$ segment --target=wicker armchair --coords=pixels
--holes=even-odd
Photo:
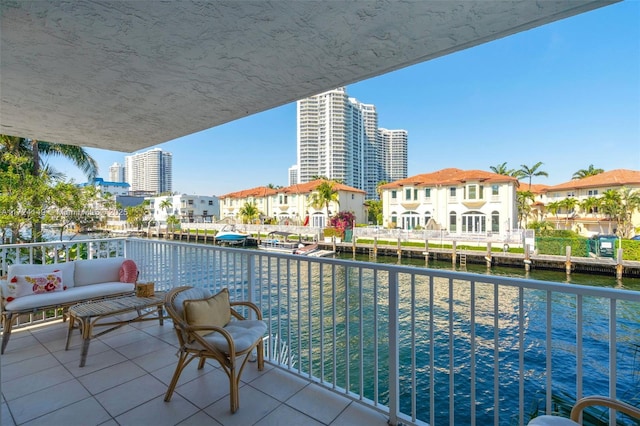
[[[263,336],[267,329],[260,311],[256,305],[250,302],[230,302],[227,288],[214,296],[206,289],[185,286],[176,288],[167,293],[165,297],[165,307],[168,314],[172,319],[179,343],[178,363],[165,396],[165,401],[169,401],[184,368],[195,358],[199,358],[198,369],[203,368],[206,359],[214,359],[218,361],[229,378],[230,390],[230,407],[233,414],[239,407],[239,383],[242,372],[253,350],[257,348],[257,364],[259,371],[264,368]],[[238,306],[244,306],[255,313],[256,320],[247,319],[233,308]]]
[[[558,416],[544,415],[533,419],[527,426],[577,426],[581,425],[581,416],[584,409],[590,406],[604,406],[621,412],[640,421],[640,409],[624,402],[604,396],[589,396],[578,400],[571,410],[570,419]]]

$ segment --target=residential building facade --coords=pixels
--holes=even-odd
[[[315,227],[325,227],[328,222],[328,218],[343,210],[353,212],[357,224],[366,222],[365,201],[365,194],[362,190],[338,183],[333,183],[338,195],[338,202],[330,202],[328,216],[326,206],[313,206],[311,201],[314,192],[324,180],[320,179],[313,181],[276,189],[264,187],[259,187],[227,194],[220,197],[222,219],[227,218],[239,222],[241,218],[241,210],[246,203],[254,203],[259,211],[262,220],[268,218],[273,219],[282,224],[301,225],[307,225]]]
[[[155,221],[160,224],[166,224],[168,216],[177,216],[181,223],[207,223],[214,222],[220,217],[220,203],[218,197],[212,196],[190,195],[183,194],[177,195],[150,197],[145,198],[150,201],[149,210]]]
[[[406,130],[390,130],[378,128],[378,115],[374,105],[366,104],[348,96],[343,86],[302,100],[297,101],[297,164],[289,169],[289,185],[309,182],[320,176],[342,182],[346,185],[366,191],[366,199],[378,199],[377,186],[380,181],[407,177],[407,147],[408,135]],[[291,176],[295,170],[295,181]]]
[[[126,180],[131,186],[131,191],[136,192],[145,192],[154,194],[158,194],[172,191],[172,154],[159,148],[155,148],[151,150],[125,157],[125,174]]]
[[[503,234],[509,232],[517,227],[517,210],[516,195],[517,179],[512,177],[479,170],[464,170],[449,168],[431,173],[416,175],[381,186],[384,225],[392,228],[442,230],[452,234]]]
[[[79,186],[84,186],[91,185],[95,186],[98,191],[104,196],[108,194],[112,196],[129,195],[130,186],[127,182],[110,181],[106,181],[102,178],[96,177],[93,181],[82,184]]]
[[[584,236],[591,236],[599,234],[612,234],[616,233],[624,237],[630,237],[636,234],[636,229],[640,228],[640,212],[637,208],[628,210],[630,220],[625,229],[620,228],[623,224],[619,223],[609,212],[607,205],[613,203],[618,207],[626,207],[625,193],[640,195],[640,171],[624,169],[616,169],[580,179],[575,179],[555,186],[532,186],[531,191],[535,197],[529,219],[553,223],[555,229],[563,229],[572,230]],[[527,184],[521,184],[521,190],[527,190]],[[616,199],[616,194],[621,195],[620,199]]]

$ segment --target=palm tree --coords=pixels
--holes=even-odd
[[[554,215],[556,219],[556,227],[557,229],[558,219],[558,214],[562,207],[560,201],[555,201],[547,204],[546,208],[548,212]]]
[[[617,220],[620,215],[622,200],[621,194],[617,190],[609,189],[603,193],[603,196],[601,197],[602,203],[602,207],[603,213],[607,216],[609,220],[608,229],[608,233],[611,234],[612,232],[612,221]]]
[[[619,191],[621,200],[620,213],[618,220],[619,225],[618,230],[618,234],[623,238],[627,238],[632,235],[634,228],[632,220],[633,215],[636,210],[640,210],[640,191],[636,190],[635,191],[629,188],[621,188]]]
[[[315,190],[310,196],[310,203],[314,208],[318,210],[325,206],[326,209],[327,219],[328,221],[330,215],[329,206],[331,202],[339,203],[339,196],[338,192],[334,187],[334,181],[325,180],[317,186]]]
[[[565,229],[567,229],[569,217],[570,214],[574,212],[575,206],[578,205],[578,200],[572,197],[568,197],[561,201],[559,203],[562,207],[566,209],[565,220]]]
[[[254,219],[258,217],[260,213],[255,203],[251,202],[246,202],[243,207],[238,211],[243,220],[243,223],[251,223]]]
[[[604,169],[598,168],[594,168],[593,164],[592,164],[586,169],[581,169],[576,172],[572,175],[572,179],[582,179],[587,177],[596,175],[604,172]]]
[[[526,228],[527,223],[527,219],[531,211],[531,203],[536,199],[533,193],[529,191],[519,191],[516,193],[517,199],[517,207],[519,227],[523,221]]]
[[[581,202],[580,203],[580,207],[585,213],[586,214],[590,214],[595,217],[595,212],[598,207],[600,206],[601,202],[602,201],[598,198],[592,196],[585,199]]]
[[[44,171],[48,177],[60,179],[61,176],[43,163],[42,156],[59,157],[65,157],[71,161],[87,176],[88,180],[92,180],[97,175],[98,167],[96,162],[83,148],[78,146],[47,142],[6,135],[0,135],[0,153],[11,153],[17,155],[21,155],[29,158],[28,169],[33,176],[39,176],[43,165],[45,166]],[[32,241],[37,241],[41,239],[41,218],[35,220],[32,224]],[[44,202],[36,198],[32,202],[36,206]],[[4,160],[0,160],[0,170],[5,168]]]
[[[169,214],[171,209],[173,206],[172,200],[170,198],[166,198],[159,204],[159,208],[164,210]]]
[[[548,177],[548,173],[541,170],[537,170],[544,164],[541,162],[539,162],[534,165],[530,167],[526,165],[521,165],[521,169],[518,171],[521,177],[529,177],[529,191],[531,190],[532,178],[534,176],[543,176]]]

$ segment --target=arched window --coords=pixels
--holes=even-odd
[[[462,214],[462,233],[486,233],[486,215],[479,211],[469,211]]]
[[[432,216],[430,211],[428,211],[424,213],[424,225],[425,229],[427,227]]]
[[[449,231],[453,233],[455,233],[457,230],[457,225],[456,227],[457,221],[457,216],[455,211],[451,211],[450,213],[449,220]]]
[[[419,226],[419,214],[413,211],[410,211],[402,213],[402,226],[401,224],[402,229],[408,229],[406,230],[414,229],[418,224]]]

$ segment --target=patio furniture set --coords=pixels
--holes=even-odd
[[[2,354],[6,350],[13,324],[20,315],[50,309],[63,309],[63,320],[69,319],[65,350],[69,349],[73,331],[78,328],[83,338],[79,367],[85,367],[90,340],[131,323],[156,319],[163,325],[165,308],[173,323],[179,341],[178,362],[164,400],[170,400],[183,370],[195,358],[199,358],[198,369],[203,368],[207,359],[217,360],[229,378],[231,413],[236,412],[239,407],[239,390],[240,377],[247,362],[255,354],[259,371],[264,367],[263,337],[267,329],[259,308],[251,302],[230,301],[227,288],[214,295],[207,289],[191,287],[178,287],[166,293],[153,291],[148,284],[136,284],[138,274],[134,261],[122,257],[84,260],[48,265],[10,264],[7,276],[0,284],[3,329]],[[241,312],[249,312],[255,319],[246,318]]]

